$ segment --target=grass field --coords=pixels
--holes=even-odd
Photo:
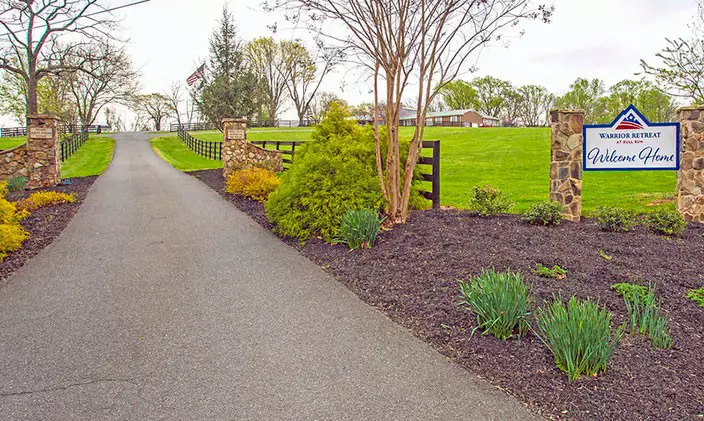
[[[112,160],[116,141],[112,138],[99,136],[91,136],[85,144],[69,158],[61,164],[61,178],[69,178],[84,177],[102,174],[107,168]]]
[[[150,141],[153,149],[161,158],[168,162],[177,169],[181,171],[188,171],[208,169],[222,168],[222,162],[204,158],[194,153],[176,136],[168,136],[166,137],[152,138]]]
[[[490,184],[511,195],[516,204],[512,212],[524,212],[531,204],[549,198],[550,132],[548,128],[503,128],[481,129],[428,127],[424,139],[441,141],[441,204],[455,207],[466,207],[472,186]],[[654,203],[672,207],[671,199],[675,191],[676,175],[674,171],[617,171],[613,172],[589,172],[584,174],[583,189],[584,212],[588,214],[598,206],[618,206],[639,211],[647,211]],[[248,140],[309,140],[312,133],[312,128],[252,129],[248,130]],[[219,132],[193,132],[194,136],[203,140],[221,141],[223,135]],[[401,137],[410,138],[413,128],[401,127]],[[192,154],[185,146],[185,152]]]
[[[23,144],[26,143],[26,137],[11,137],[7,138],[0,138],[0,150],[6,150],[14,148]]]

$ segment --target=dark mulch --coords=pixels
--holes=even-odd
[[[10,253],[0,262],[0,286],[7,282],[7,278],[20,268],[31,258],[54,241],[69,223],[79,208],[97,177],[83,177],[70,180],[71,184],[42,189],[67,193],[75,193],[78,199],[74,202],[69,204],[63,204],[41,208],[31,213],[29,217],[22,221],[22,225],[30,233],[30,237],[24,242],[21,249]],[[13,192],[7,195],[7,200],[16,201],[26,197],[36,191]]]
[[[680,239],[668,239],[642,231],[627,233],[605,233],[593,222],[565,223],[557,227],[528,226],[515,216],[480,218],[465,212],[448,210],[414,213],[409,223],[381,235],[374,249],[349,252],[343,245],[333,246],[315,240],[298,247],[304,255],[328,270],[365,301],[379,309],[464,367],[513,394],[546,417],[568,419],[704,419],[704,309],[684,297],[687,290],[704,285],[704,225],[693,224]],[[536,302],[541,303],[556,293],[597,299],[615,314],[616,323],[620,323],[625,315],[624,303],[609,288],[615,282],[654,282],[671,324],[675,347],[670,351],[652,349],[647,338],[627,336],[620,343],[606,373],[596,378],[583,379],[571,384],[555,366],[551,355],[534,335],[504,343],[490,336],[469,335],[476,324],[472,314],[458,307],[457,279],[467,279],[485,267],[523,271],[533,283]],[[264,226],[270,229],[261,204],[224,194],[222,176],[217,171],[194,174]],[[529,271],[537,262],[546,265],[560,264],[570,270],[567,280],[553,280],[536,277]],[[609,262],[600,256],[599,249],[614,258]]]

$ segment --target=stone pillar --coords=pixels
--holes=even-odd
[[[704,222],[704,107],[688,107],[679,110],[681,151],[680,168],[677,179],[677,210],[687,221]]]
[[[223,174],[226,180],[234,171],[253,167],[266,169],[275,172],[283,171],[283,159],[282,152],[278,150],[268,150],[252,144],[246,141],[246,134],[247,126],[246,119],[223,119],[223,142],[222,146]]]
[[[582,164],[584,112],[579,111],[552,110],[550,114],[552,136],[551,143],[550,190],[550,200],[564,204],[564,218],[571,221],[579,221],[581,217],[582,201]]]
[[[46,115],[32,115],[28,116],[27,145],[27,161],[28,179],[27,188],[32,189],[55,186],[61,182],[60,173],[60,154],[59,133],[57,125],[58,121],[57,117]]]
[[[238,119],[223,119],[223,142],[222,147],[223,173],[225,180],[235,171],[244,167],[245,157],[242,155],[246,153],[246,140],[247,120],[242,118]]]

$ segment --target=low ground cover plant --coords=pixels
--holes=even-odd
[[[509,195],[504,194],[502,191],[488,184],[482,187],[475,185],[471,193],[469,204],[469,208],[477,213],[481,216],[491,216],[508,212],[514,204],[511,200]]]
[[[632,230],[636,226],[637,222],[635,212],[617,207],[598,207],[593,214],[594,217],[601,226],[603,230],[614,232],[627,232]]]
[[[24,191],[28,182],[27,177],[17,176],[18,177],[13,177],[7,180],[7,187],[10,192],[17,192]]]
[[[8,201],[5,197],[8,192],[7,184],[3,181],[0,185],[0,261],[6,257],[7,253],[20,249],[24,241],[29,237],[29,233],[22,227],[20,223],[22,219],[26,218],[29,214],[26,210],[18,210],[13,203]]]
[[[699,306],[704,307],[704,286],[697,289],[690,290],[687,294],[687,297],[699,305]]]
[[[261,202],[266,201],[271,193],[279,187],[280,181],[276,174],[269,170],[261,168],[249,168],[236,171],[232,173],[226,182],[226,191],[231,194],[236,194]]]
[[[545,201],[534,205],[525,213],[523,219],[529,223],[535,225],[557,225],[561,223],[562,219],[562,214],[564,211],[564,207],[561,203],[552,201]]]
[[[651,284],[647,288],[641,285],[623,283],[614,288],[621,295],[623,295],[628,314],[627,324],[632,335],[639,334],[649,336],[654,348],[669,349],[673,347],[673,341],[670,335],[670,329],[668,320],[661,312],[661,307],[656,297],[654,288]]]
[[[677,211],[665,209],[662,209],[649,213],[645,217],[645,224],[648,229],[656,233],[669,236],[677,236],[683,233],[687,225],[687,223],[681,215]]]
[[[18,210],[34,211],[43,207],[48,206],[65,203],[73,203],[76,198],[74,194],[69,194],[51,191],[42,191],[33,193],[28,197],[15,203]]]
[[[521,336],[527,332],[530,326],[530,288],[524,281],[520,273],[507,272],[497,272],[493,269],[484,271],[469,282],[460,281],[459,285],[462,298],[461,304],[469,307],[476,314],[478,324],[477,329],[481,329],[484,334],[491,334],[502,340],[506,341],[514,335]]]
[[[534,269],[532,269],[533,273],[539,276],[547,278],[560,279],[565,279],[568,274],[568,270],[558,265],[555,265],[551,268],[538,263]]]
[[[573,296],[566,305],[560,297],[553,297],[552,301],[537,311],[536,316],[537,329],[536,334],[552,353],[558,368],[566,373],[570,382],[577,380],[581,375],[594,376],[605,371],[615,348],[623,333],[623,327],[618,328],[616,332],[612,333],[612,313],[590,300],[582,300]]]
[[[353,250],[359,248],[372,248],[383,221],[376,210],[367,209],[361,210],[348,210],[343,218],[340,230],[340,241],[345,243]]]

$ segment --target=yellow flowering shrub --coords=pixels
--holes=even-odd
[[[41,191],[32,194],[28,197],[17,202],[16,203],[17,208],[21,210],[33,211],[43,207],[48,206],[65,203],[70,203],[74,202],[76,198],[74,194],[68,194],[59,192],[47,191]]]
[[[259,168],[250,168],[236,171],[229,177],[226,183],[226,190],[228,193],[241,195],[260,202],[265,202],[270,194],[279,187],[280,181],[276,174],[270,170]]]
[[[8,252],[14,251],[19,249],[24,241],[29,237],[29,233],[20,225],[20,221],[30,215],[27,210],[18,210],[16,206],[5,198],[8,191],[7,182],[0,182],[0,261],[6,256]]]

